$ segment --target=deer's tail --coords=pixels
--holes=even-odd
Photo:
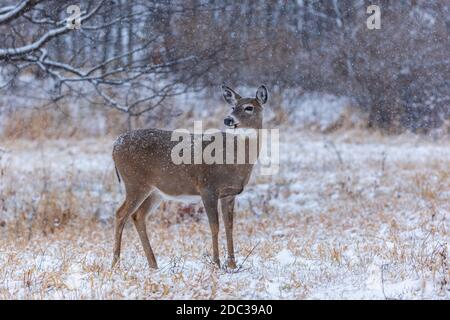
[[[121,180],[119,172],[116,166],[115,165],[115,170],[116,174],[119,184],[121,183]]]

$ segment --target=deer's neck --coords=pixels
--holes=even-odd
[[[262,137],[261,137],[263,129],[262,120],[257,129],[256,130],[257,140],[257,147],[258,145],[257,152],[257,158],[259,158],[259,156],[262,146]]]
[[[258,159],[263,145],[262,129],[262,123],[260,127],[259,125],[258,128],[252,128],[253,131],[254,129],[254,135],[251,136],[251,139],[253,139],[253,141],[247,141],[249,142],[245,144],[245,153],[250,157],[251,154],[256,152],[256,160]]]

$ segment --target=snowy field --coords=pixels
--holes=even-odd
[[[113,138],[34,141],[17,140],[0,142],[0,299],[135,299],[201,299],[280,299],[448,299],[450,295],[449,279],[450,205],[450,140],[433,142],[423,138],[411,136],[386,137],[357,131],[324,135],[280,130],[281,144],[281,166],[279,174],[272,176],[253,176],[250,184],[237,201],[235,224],[235,241],[238,270],[218,269],[211,263],[211,238],[206,216],[199,204],[188,205],[166,202],[147,221],[150,239],[161,269],[155,271],[149,270],[136,232],[130,222],[125,229],[120,265],[111,271],[113,236],[113,215],[124,196],[123,190],[116,180],[110,155]],[[225,261],[225,235],[221,225],[220,239],[221,259]]]

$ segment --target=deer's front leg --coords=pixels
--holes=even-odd
[[[229,197],[223,198],[219,201],[221,201],[221,205],[223,220],[224,222],[227,241],[228,260],[227,263],[228,267],[232,268],[232,269],[236,268],[235,256],[234,256],[233,233],[233,222],[235,197],[231,196]]]
[[[208,218],[211,230],[212,235],[213,255],[213,261],[220,267],[219,251],[218,244],[219,221],[218,212],[218,195],[213,192],[209,191],[202,192],[202,199]]]

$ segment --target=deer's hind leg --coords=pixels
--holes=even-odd
[[[115,240],[113,256],[112,267],[114,267],[120,258],[121,244],[122,235],[125,224],[130,215],[134,213],[148,196],[149,191],[137,190],[127,190],[126,195],[126,199],[116,212],[115,221]]]
[[[146,217],[148,213],[150,213],[157,208],[161,201],[161,196],[158,191],[153,191],[144,201],[137,210],[132,216],[133,221],[136,229],[139,235],[143,248],[150,268],[158,268],[156,260],[148,238],[146,227]]]

